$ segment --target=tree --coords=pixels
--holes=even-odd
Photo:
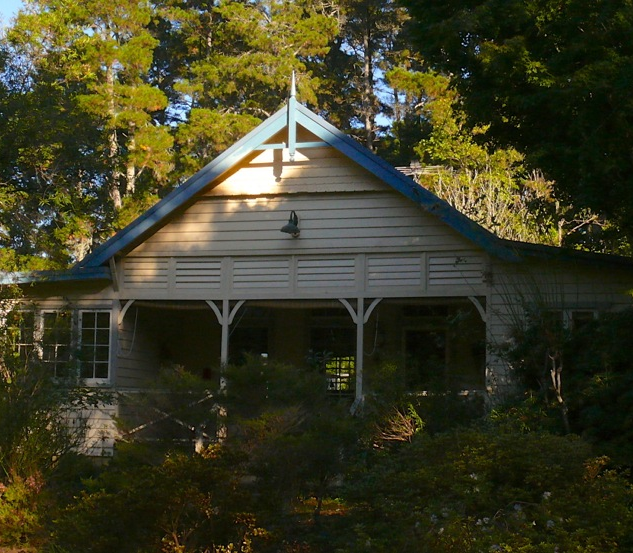
[[[426,125],[428,134],[412,149],[422,165],[416,176],[420,183],[475,221],[502,238],[559,245],[562,241],[563,223],[559,208],[552,195],[551,184],[537,172],[529,173],[523,164],[524,158],[516,149],[496,147],[488,139],[488,126],[471,127],[461,107],[461,97],[451,86],[448,78],[432,71],[411,71],[400,67],[389,72],[386,77],[393,87],[407,94]],[[432,166],[426,171],[424,166]]]
[[[18,139],[5,164],[8,183],[25,191],[30,202],[26,207],[26,216],[32,222],[31,233],[45,227],[52,238],[48,247],[40,247],[62,263],[80,258],[86,254],[94,237],[108,234],[125,200],[158,193],[171,167],[172,139],[168,128],[157,125],[152,115],[167,107],[166,95],[147,81],[156,41],[147,30],[152,14],[149,4],[139,0],[70,3],[53,0],[39,0],[29,4],[28,10],[21,12],[7,35],[6,47],[11,59],[4,76],[9,88],[7,133],[13,128]],[[26,70],[27,77],[18,82],[19,70]],[[33,236],[25,236],[24,242],[34,242]]]
[[[498,2],[491,0],[405,1],[413,17],[418,49],[433,69],[449,74],[463,98],[466,113],[474,124],[490,124],[490,136],[500,144],[525,152],[529,168],[542,168],[547,179],[555,182],[557,198],[563,203],[575,205],[578,212],[586,208],[613,220],[620,229],[620,247],[627,247],[624,238],[633,234],[633,187],[631,183],[633,164],[628,145],[631,141],[633,108],[629,94],[633,49],[629,36],[633,27],[633,9],[629,2],[574,0],[563,3],[545,0]]]
[[[164,44],[180,43],[180,60],[187,61],[179,67],[169,67],[173,82],[173,99],[182,120],[176,133],[176,145],[179,151],[179,174],[183,176],[194,172],[279,108],[287,96],[293,70],[297,73],[298,94],[304,102],[314,103],[321,82],[309,69],[328,51],[330,41],[336,31],[336,20],[331,17],[327,3],[320,0],[304,0],[297,2],[273,0],[259,0],[255,2],[239,2],[224,0],[217,2],[200,2],[191,9],[186,9],[176,3],[166,3],[161,13],[164,19],[162,39]]]
[[[407,16],[406,11],[394,1],[360,0],[341,0],[339,4],[339,31],[327,57],[324,69],[329,85],[319,92],[319,104],[333,122],[348,130],[362,143],[370,149],[375,150],[378,137],[387,122],[379,122],[379,116],[390,117],[391,106],[388,100],[390,92],[385,85],[384,74],[395,61],[396,53],[400,49],[399,35]]]

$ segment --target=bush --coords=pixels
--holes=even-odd
[[[552,551],[557,547],[562,551],[592,551],[604,553],[630,549],[633,545],[633,492],[625,478],[607,469],[605,459],[592,459],[589,445],[578,437],[561,437],[539,432],[529,433],[505,432],[496,427],[489,430],[474,429],[461,430],[433,436],[423,434],[398,449],[373,455],[369,463],[350,480],[345,496],[354,507],[349,525],[355,532],[339,551],[388,552],[441,552],[520,551],[526,553]]]

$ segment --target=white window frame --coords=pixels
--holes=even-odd
[[[33,311],[33,329],[32,344],[33,350],[42,364],[53,368],[52,378],[62,377],[57,372],[58,361],[44,361],[44,323],[46,314],[56,314],[67,312],[70,317],[70,334],[68,346],[69,350],[69,357],[67,361],[69,365],[68,377],[76,376],[83,382],[89,385],[95,385],[110,384],[112,372],[113,329],[112,325],[113,315],[111,310],[106,308],[96,309],[66,308],[46,308]],[[83,318],[86,313],[94,313],[95,317],[100,313],[108,313],[108,342],[107,377],[81,377],[81,357],[80,352],[82,344],[82,332]],[[24,348],[29,345],[21,339],[18,347]],[[93,375],[95,361],[93,358]],[[100,330],[96,326],[93,330]],[[58,347],[61,344],[53,344]]]
[[[33,309],[15,309],[15,313],[21,318],[14,320],[8,321],[7,314],[3,314],[1,321],[3,326],[8,326],[7,331],[12,333],[11,340],[11,345],[15,353],[19,355],[21,359],[26,359],[35,354],[39,359],[39,353],[37,341],[38,329],[38,312]],[[30,328],[30,337],[25,339],[22,331],[27,329],[21,325],[26,315],[32,317]]]
[[[108,336],[107,377],[81,377],[81,365],[82,361],[78,359],[79,367],[79,376],[82,381],[91,384],[109,384],[111,375],[113,334],[112,329],[112,312],[107,309],[78,309],[76,312],[77,319],[76,323],[77,335],[77,347],[80,352],[82,345],[83,321],[85,313],[91,313],[95,315],[95,322],[99,313],[106,313],[108,316]],[[92,374],[95,375],[95,366],[97,362],[93,357],[92,364]],[[95,326],[92,330],[99,331],[99,327]],[[97,344],[91,344],[94,346]]]

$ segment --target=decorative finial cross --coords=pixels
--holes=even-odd
[[[292,73],[290,95],[288,106],[288,142],[289,158],[292,163],[295,160],[296,146],[296,116],[295,112],[296,108],[296,91],[295,72],[294,69]]]

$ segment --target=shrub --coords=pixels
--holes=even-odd
[[[589,444],[577,437],[561,437],[540,432],[524,433],[503,431],[495,427],[490,429],[466,429],[433,436],[424,433],[399,449],[375,454],[367,465],[350,479],[345,496],[354,507],[349,526],[355,530],[340,551],[387,552],[442,552],[519,551],[529,553],[552,551],[592,551],[604,553],[630,549],[633,544],[632,490],[626,479],[607,469],[605,458],[592,459]]]

